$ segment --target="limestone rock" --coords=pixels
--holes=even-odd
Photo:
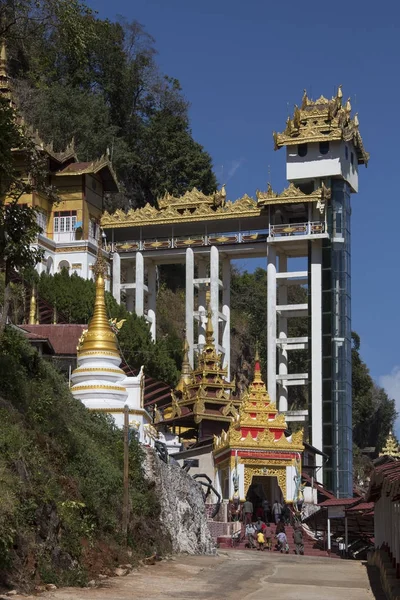
[[[114,575],[120,577],[125,576],[128,572],[128,570],[127,569],[119,568],[119,567],[114,570]]]
[[[6,591],[6,596],[8,597],[17,595],[17,591],[15,590],[11,590],[7,592]]]
[[[48,591],[52,591],[57,590],[57,586],[54,584],[49,583],[51,584],[45,584],[45,589]]]
[[[87,587],[93,588],[96,587],[96,583],[95,580],[92,580],[87,583]]]
[[[153,449],[146,449],[145,472],[147,478],[154,483],[161,507],[161,521],[164,525],[171,538],[173,551],[177,553],[200,554],[215,554],[215,546],[209,530],[201,486],[187,473],[177,465],[172,464],[168,465],[161,461]]]
[[[103,580],[108,578],[108,575],[101,573],[100,574],[99,573],[97,577],[99,580]]]

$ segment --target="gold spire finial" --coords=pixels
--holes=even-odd
[[[382,449],[382,452],[378,455],[381,456],[389,456],[395,458],[400,458],[400,447],[396,439],[393,435],[392,431],[390,431],[388,437],[387,437],[385,445]]]
[[[349,97],[346,103],[345,108],[348,113],[350,113],[352,108],[351,105],[350,99]]]
[[[29,323],[31,325],[37,324],[36,323],[36,316],[37,318],[36,311],[36,289],[34,285],[32,287],[32,291],[30,301]]]
[[[181,376],[179,381],[175,389],[175,390],[183,393],[184,389],[187,384],[191,382],[192,375],[192,371],[189,360],[189,345],[186,334],[186,328],[184,332],[183,357],[181,371]]]
[[[255,360],[257,363],[260,359],[259,354],[259,342],[257,337],[256,341],[256,345]]]
[[[341,83],[338,87],[337,94],[337,99],[341,102],[343,95],[342,89],[342,85]]]
[[[211,306],[210,302],[208,302],[207,309],[207,315],[206,336],[206,346],[213,346],[214,342],[214,334],[212,322],[212,315]]]
[[[93,316],[89,323],[88,330],[84,337],[84,339],[79,351],[80,356],[87,354],[98,354],[96,353],[111,355],[120,358],[117,346],[116,336],[111,327],[106,313],[105,296],[105,277],[107,270],[107,265],[100,247],[99,248],[97,258],[93,271],[96,276],[96,296]]]

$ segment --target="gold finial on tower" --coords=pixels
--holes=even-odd
[[[212,316],[211,305],[210,301],[208,301],[207,306],[207,314],[206,335],[206,346],[213,346],[214,344],[214,332],[212,322]]]
[[[386,440],[385,446],[382,448],[382,452],[378,456],[389,456],[395,458],[400,459],[400,447],[396,439],[393,434],[391,430]]]
[[[93,271],[96,276],[96,294],[94,312],[89,324],[87,332],[84,337],[82,345],[80,346],[79,355],[92,354],[103,354],[115,356],[121,358],[117,346],[116,336],[111,327],[106,313],[105,296],[105,276],[107,272],[107,264],[103,256],[102,250],[99,246],[97,258]]]
[[[34,285],[32,287],[32,291],[30,301],[29,323],[31,325],[35,325],[36,323],[36,316],[37,318],[36,309],[36,289]]]
[[[183,393],[185,386],[191,382],[192,376],[192,371],[189,360],[189,344],[187,340],[186,334],[186,330],[184,330],[183,358],[181,370],[181,374],[180,379],[175,389],[177,391]]]
[[[8,78],[7,63],[7,57],[6,46],[4,41],[1,42],[0,55],[0,77],[7,78]]]

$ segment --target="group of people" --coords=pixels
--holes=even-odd
[[[254,508],[252,503],[247,499],[243,506],[243,519],[245,526],[245,534],[248,548],[256,548],[263,551],[265,549],[272,551],[273,547],[273,539],[275,539],[275,550],[288,554],[290,549],[285,527],[290,521],[290,514],[288,507],[276,500],[270,512],[268,503],[268,510],[263,506],[263,514],[256,513],[257,520],[253,523],[253,514]],[[303,533],[301,527],[297,525],[293,532],[293,539],[296,554],[304,555],[304,548]],[[274,532],[270,523],[270,516],[271,514],[276,526]],[[289,515],[286,515],[285,507],[289,513]]]
[[[269,501],[267,499],[263,499],[259,505],[254,508],[253,503],[248,499],[243,503],[242,512],[243,521],[245,525],[252,522],[254,516],[258,519],[262,519],[266,523],[275,522],[276,525],[281,521],[287,524],[290,522],[290,510],[287,504],[283,501],[275,500],[275,501],[271,508]]]

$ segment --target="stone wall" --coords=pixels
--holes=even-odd
[[[146,448],[145,472],[148,479],[154,482],[161,506],[161,520],[171,538],[173,551],[177,553],[185,552],[191,554],[210,554],[215,552],[215,546],[208,525],[201,485],[195,482],[192,477],[177,465],[171,464],[167,465],[160,460],[154,450]]]

